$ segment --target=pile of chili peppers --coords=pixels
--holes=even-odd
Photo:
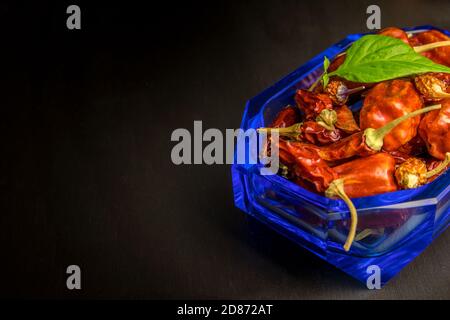
[[[319,85],[311,89],[299,89],[294,96],[296,106],[287,106],[280,111],[270,126],[258,131],[269,133],[277,130],[280,138],[269,145],[277,144],[280,160],[280,173],[301,186],[330,198],[341,198],[348,206],[350,213],[350,226],[344,249],[348,252],[354,240],[363,237],[357,234],[358,215],[351,199],[418,187],[435,179],[449,167],[450,159],[450,74],[430,73],[412,77],[368,84],[354,83],[338,78],[331,78],[326,88]],[[450,46],[437,46],[432,44],[450,40],[447,36],[435,30],[409,36],[399,28],[386,28],[379,33],[397,38],[414,47],[416,51],[437,63],[450,66]],[[363,99],[363,105],[358,115],[352,112],[346,103]],[[345,53],[331,62],[329,70],[335,70],[345,59]]]

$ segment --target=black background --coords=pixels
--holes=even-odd
[[[2,61],[1,132],[2,146],[0,188],[1,295],[5,297],[52,298],[184,298],[314,299],[450,298],[448,231],[444,234],[382,290],[373,292],[318,258],[247,218],[234,206],[229,165],[174,166],[170,160],[171,132],[178,127],[192,129],[194,120],[202,120],[204,128],[238,128],[245,101],[348,34],[366,31],[366,9],[373,1],[315,1],[194,1],[159,4],[124,1],[117,3],[76,1],[48,3],[0,3]],[[450,1],[377,1],[382,10],[382,26],[409,26],[430,24],[450,30]],[[66,290],[66,266],[78,264],[82,270],[82,291]],[[66,29],[66,7],[71,4],[81,5],[82,30]]]

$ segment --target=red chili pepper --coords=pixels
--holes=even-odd
[[[441,100],[445,98],[450,98],[450,93],[447,93],[450,83],[450,74],[440,73],[426,73],[428,74],[419,75],[414,78],[416,88],[422,96],[424,100],[429,101],[437,101]]]
[[[334,59],[332,61],[328,69],[328,73],[329,71],[330,73],[336,71],[344,62],[346,58],[346,54],[344,53],[343,53],[339,55]]]
[[[288,105],[279,112],[274,120],[270,126],[270,127],[275,128],[283,128],[291,126],[300,121],[300,117],[299,116],[298,111],[295,107]]]
[[[417,134],[416,136],[405,144],[400,147],[397,151],[401,153],[403,153],[410,156],[417,156],[422,154],[426,152],[427,151],[425,141],[421,138],[420,134]]]
[[[413,156],[406,153],[402,152],[398,150],[395,151],[392,151],[386,152],[390,155],[395,159],[397,165],[400,164],[401,164],[406,161]]]
[[[376,194],[395,191],[398,189],[394,179],[395,159],[388,154],[384,153],[378,153],[369,157],[354,160],[333,168],[339,178],[331,182],[328,188],[325,192],[325,195],[330,198],[339,197],[347,204],[350,212],[351,221],[349,233],[344,246],[345,251],[349,250],[355,238],[358,222],[358,218],[356,210],[350,198],[369,196]]]
[[[299,121],[300,119],[298,110],[295,107],[288,105],[279,112],[276,117],[273,121],[270,127],[275,128],[283,128],[291,126]],[[284,171],[289,171],[290,167],[293,165],[294,161],[289,153],[283,150],[279,150],[280,165],[285,165],[286,167]],[[266,151],[269,155],[270,151],[270,141],[268,141],[266,147]],[[283,172],[286,174],[288,172]]]
[[[395,159],[389,154],[381,152],[368,157],[357,159],[332,168],[338,174],[339,178],[343,179],[345,193],[351,198],[365,197],[388,192],[392,192],[398,190],[394,177],[395,165]]]
[[[419,133],[423,140],[425,141],[429,154],[440,160],[445,160],[445,154],[450,151],[450,99],[441,100],[442,108],[439,110],[433,111],[423,117],[420,123],[419,129]]]
[[[319,123],[314,121],[307,121],[303,123],[298,123],[286,128],[261,128],[257,130],[260,132],[265,132],[269,133],[275,130],[281,136],[290,138],[299,141],[308,142],[317,145],[326,145],[337,141],[341,139],[343,132],[336,128],[330,130]]]
[[[330,130],[324,127],[318,123],[313,121],[307,121],[302,124],[301,129],[302,133],[301,134],[301,139],[310,143],[317,145],[326,145],[340,140],[343,136],[343,132],[336,128],[334,130]]]
[[[438,43],[436,42],[446,41],[450,40],[448,36],[436,30],[431,30],[413,35],[409,40],[410,44],[416,47],[427,44]],[[424,56],[428,58],[437,63],[445,65],[450,67],[450,46],[443,46],[423,52],[419,52]]]
[[[372,128],[379,128],[393,120],[408,113],[422,108],[423,103],[419,95],[410,81],[400,80],[393,80],[380,83],[373,87],[365,99],[360,114],[360,123],[361,129]],[[405,121],[392,130],[384,139],[384,149],[388,151],[396,150],[416,136],[418,127],[420,122],[420,117],[415,117]]]
[[[407,34],[406,33],[406,32],[399,28],[393,27],[390,27],[383,29],[377,33],[380,35],[382,35],[391,37],[396,38],[403,41],[405,43],[409,45],[410,45],[409,39]]]
[[[337,116],[337,120],[335,124],[335,126],[343,131],[348,134],[352,134],[361,131],[361,130],[355,120],[352,112],[346,105],[342,105],[342,106],[335,107],[335,109]]]
[[[333,169],[329,167],[327,163],[319,156],[314,148],[309,148],[308,145],[300,145],[296,142],[286,141],[280,139],[278,143],[280,152],[282,150],[291,155],[294,161],[293,170],[296,176],[308,181],[313,184],[318,192],[324,192],[328,187],[330,183],[337,178],[337,176]]]
[[[354,83],[340,79],[336,77],[330,80],[328,84],[323,90],[331,99],[335,105],[339,105],[338,106],[346,104],[349,98],[352,94],[359,93],[366,89],[367,86]]]
[[[322,111],[327,109],[332,111],[333,107],[332,101],[328,95],[324,94],[311,92],[306,90],[301,89],[296,92],[295,96],[295,100],[299,109],[305,114],[305,120],[314,120],[320,115]]]

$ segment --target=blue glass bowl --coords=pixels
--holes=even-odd
[[[370,236],[354,242],[349,252],[343,251],[343,244],[348,234],[349,214],[347,207],[342,200],[334,200],[311,192],[278,175],[260,175],[260,164],[233,164],[232,175],[235,204],[242,210],[359,280],[365,283],[371,272],[368,267],[374,265],[380,268],[382,286],[429,245],[436,237],[446,229],[449,223],[450,188],[448,184],[450,176],[450,169],[433,182],[416,189],[399,191],[373,196],[352,199],[358,211],[358,232],[368,229],[375,230]],[[331,59],[346,49],[350,44],[365,34],[353,34],[332,46],[247,102],[241,125],[242,130],[267,126],[281,109],[288,104],[294,105],[293,95],[297,89],[309,87],[321,74],[324,55]],[[450,35],[447,31],[430,26],[420,26],[404,30],[411,33],[435,29]],[[361,107],[361,102],[349,107],[355,110]]]

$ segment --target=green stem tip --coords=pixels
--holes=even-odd
[[[301,131],[301,129],[302,123],[297,123],[293,125],[288,127],[280,128],[258,128],[257,131],[259,133],[269,133],[276,132],[280,135],[285,136],[298,135]]]
[[[411,118],[427,112],[440,109],[442,106],[440,104],[435,105],[423,108],[407,114],[395,119],[383,126],[377,129],[369,128],[365,129],[364,133],[365,141],[368,147],[375,151],[379,151],[382,149],[384,137],[393,129],[398,125],[404,121]]]
[[[335,126],[334,126],[337,121],[337,114],[335,110],[329,109],[325,109],[321,111],[321,112],[316,118],[316,122],[328,130],[331,131],[335,130]]]

